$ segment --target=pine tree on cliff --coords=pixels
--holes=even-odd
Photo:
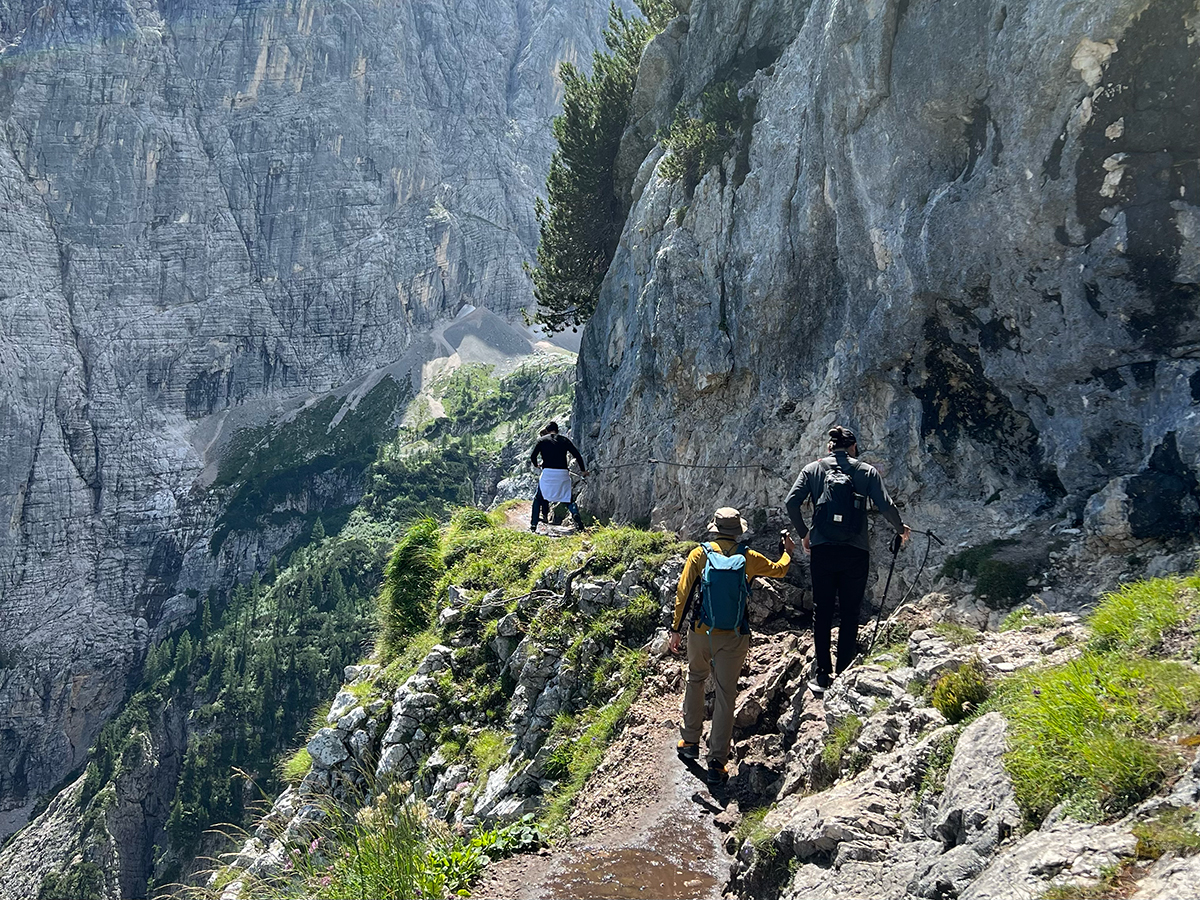
[[[547,201],[538,198],[535,209],[541,231],[536,265],[531,271],[537,307],[533,320],[553,333],[584,324],[594,310],[603,278],[615,252],[625,214],[624,199],[616,193],[613,170],[620,141],[628,120],[640,57],[645,44],[666,23],[672,6],[665,0],[650,0],[640,5],[651,21],[627,17],[613,4],[604,38],[609,52],[595,52],[590,77],[569,63],[562,63],[559,72],[564,88],[563,112],[553,122],[553,133],[559,146],[552,158],[547,183]]]

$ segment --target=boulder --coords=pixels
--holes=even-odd
[[[345,745],[341,736],[336,729],[322,728],[317,733],[308,743],[306,747],[312,759],[314,767],[328,769],[344,761],[350,756],[350,752]]]

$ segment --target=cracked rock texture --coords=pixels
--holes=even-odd
[[[574,424],[585,445],[599,447],[595,468],[646,461],[771,467],[708,471],[649,464],[592,479],[586,500],[597,512],[677,526],[699,526],[715,505],[778,508],[799,467],[823,452],[829,425],[847,422],[912,518],[960,540],[1048,513],[1077,522],[1094,540],[1117,548],[1194,532],[1198,526],[1200,307],[1200,11],[1195,0],[1103,0],[1077,5],[1048,0],[789,2],[778,0],[695,0],[645,54],[659,97],[648,83],[623,147],[625,155],[663,124],[655,112],[692,103],[708,85],[729,80],[739,89],[746,113],[737,142],[693,190],[650,173],[662,151],[649,154],[633,184],[634,204],[594,315],[583,334]],[[639,171],[636,162],[622,156],[622,173]]]
[[[290,0],[250,4],[228,0],[9,1],[0,8],[0,505],[0,838],[24,822],[32,802],[80,765],[102,722],[114,711],[161,620],[193,612],[184,590],[204,590],[218,577],[207,548],[216,511],[198,478],[236,423],[259,420],[283,403],[336,387],[398,361],[419,335],[469,302],[510,318],[531,299],[521,265],[537,240],[532,198],[541,190],[552,144],[548,127],[560,93],[554,70],[563,58],[587,64],[607,17],[608,0],[472,0],[456,3]]]

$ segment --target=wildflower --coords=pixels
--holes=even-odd
[[[320,883],[322,887],[328,887],[332,882],[332,875],[325,875],[320,879]]]
[[[312,840],[312,841],[309,847],[309,852],[315,852],[318,848],[320,841],[319,837]]]

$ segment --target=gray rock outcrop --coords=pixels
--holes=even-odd
[[[102,722],[115,710],[152,634],[177,627],[195,612],[194,593],[222,579],[208,550],[216,508],[204,492],[215,471],[215,454],[238,425],[259,423],[287,402],[351,382],[404,357],[450,352],[416,337],[469,303],[510,318],[532,298],[522,267],[537,240],[532,198],[541,190],[552,145],[549,126],[558,101],[557,63],[565,58],[586,65],[607,18],[608,0],[475,0],[454,4],[338,2],[250,5],[235,2],[39,3],[18,0],[0,14],[0,269],[0,552],[0,838],[23,822],[33,801],[81,763]]]
[[[594,509],[632,519],[695,527],[711,512],[706,497],[746,509],[778,506],[796,470],[823,450],[829,425],[848,422],[910,516],[962,541],[1048,511],[1084,523],[1095,539],[1117,548],[1193,532],[1199,524],[1200,433],[1190,424],[1200,399],[1196,153],[1200,64],[1196,0],[1108,0],[1069,7],[1057,2],[886,0],[865,3],[693,0],[686,29],[675,27],[647,57],[659,85],[675,85],[675,98],[693,109],[704,88],[731,81],[744,103],[741,135],[719,166],[704,174],[694,192],[657,174],[640,189],[581,348],[574,426],[600,452],[595,468],[654,459],[677,464],[766,466],[699,473],[674,465],[632,467],[591,481],[586,499]],[[643,103],[643,119],[671,102]]]

